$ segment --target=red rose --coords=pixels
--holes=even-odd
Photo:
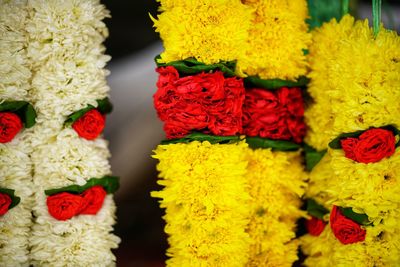
[[[176,69],[172,67],[166,67],[157,69],[160,75],[157,84],[158,89],[154,96],[154,105],[159,117],[164,123],[164,130],[168,139],[182,137],[193,131],[199,131],[216,135],[235,135],[242,132],[242,124],[241,120],[242,112],[242,104],[244,100],[244,87],[242,79],[234,78],[225,78],[222,72],[218,71],[211,73],[201,73],[180,78]]]
[[[350,158],[348,159],[356,160],[355,154],[354,151],[356,144],[357,146],[358,139],[356,138],[345,138],[347,139],[343,139],[339,142],[341,142],[341,146],[345,153],[345,157]]]
[[[94,186],[84,191],[82,195],[83,199],[82,205],[79,214],[88,214],[95,215],[101,208],[103,204],[105,198],[107,194],[103,187],[99,186]]]
[[[92,109],[86,113],[76,121],[72,124],[73,129],[77,132],[79,136],[84,138],[88,140],[93,140],[99,136],[104,129],[105,125],[105,116],[101,114],[98,110],[94,109]]]
[[[306,128],[303,120],[304,110],[301,90],[298,88],[290,88],[283,87],[276,91],[270,91],[263,89],[259,89],[255,88],[246,90],[246,96],[243,108],[243,126],[245,134],[249,136],[259,136],[265,138],[284,140],[292,140],[297,143],[300,143],[304,137]]]
[[[10,205],[11,205],[12,201],[9,195],[2,193],[0,193],[0,216],[2,216],[7,213]]]
[[[309,234],[315,236],[319,236],[323,231],[326,225],[326,223],[322,220],[318,218],[311,216],[311,219],[307,220],[306,219],[305,225],[307,230]]]
[[[20,118],[16,114],[9,112],[0,112],[0,143],[6,143],[11,141],[20,131],[23,128],[23,124]]]
[[[82,196],[64,192],[47,197],[47,202],[48,210],[49,214],[53,216],[55,219],[64,221],[69,219],[78,214],[82,206],[83,200]]]
[[[361,163],[374,163],[379,161],[394,154],[396,142],[395,137],[392,131],[387,130],[378,128],[374,128],[364,132],[357,138],[348,138],[341,140],[341,144],[344,151],[346,157]]]
[[[335,236],[341,243],[346,244],[350,244],[358,242],[364,241],[366,236],[366,230],[362,229],[359,224],[348,218],[343,215],[340,210],[337,206],[333,206],[330,217],[330,222],[331,228]]]

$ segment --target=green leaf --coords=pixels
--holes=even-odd
[[[11,112],[16,112],[24,107],[27,103],[28,102],[22,101],[6,101],[0,104],[0,112],[8,111]]]
[[[312,147],[306,144],[304,146],[305,159],[306,165],[306,170],[310,172],[320,161],[323,157],[327,151],[328,150],[318,151]]]
[[[0,112],[6,112],[4,111],[12,112],[19,116],[25,127],[26,128],[30,128],[35,125],[36,121],[36,113],[32,105],[29,103],[25,101],[6,101],[0,104]]]
[[[303,87],[307,85],[309,81],[309,79],[308,78],[304,76],[300,76],[297,81],[293,81],[277,79],[272,79],[266,80],[262,79],[257,76],[249,76],[244,79],[245,86],[248,87],[255,87],[267,89],[272,90],[278,89],[282,87]]]
[[[45,190],[45,194],[49,196],[52,195],[63,192],[67,192],[71,193],[80,194],[84,192],[86,190],[92,187],[97,185],[101,186],[106,190],[107,194],[111,194],[118,190],[119,186],[119,177],[111,176],[105,176],[101,178],[92,178],[88,180],[86,184],[81,186],[79,185],[73,185],[61,188]]]
[[[248,146],[254,149],[259,148],[270,148],[274,151],[296,151],[300,149],[300,145],[289,141],[278,140],[274,140],[258,137],[246,137],[246,142],[250,145]]]
[[[327,209],[323,206],[319,204],[313,199],[307,199],[307,212],[312,216],[322,220],[324,216],[324,215],[329,213],[329,210]]]
[[[375,128],[376,127],[372,127],[366,130],[361,130],[353,132],[347,133],[343,133],[334,139],[329,143],[329,147],[333,149],[340,149],[342,148],[341,143],[340,141],[343,139],[352,137],[353,138],[357,138],[363,133],[368,130]],[[387,130],[392,131],[395,136],[398,135],[400,135],[400,131],[395,127],[391,125],[386,125],[388,126],[379,127],[379,128]],[[400,144],[400,140],[396,143],[396,147],[398,147]]]
[[[173,61],[168,63],[160,63],[159,60],[161,59],[160,55],[155,57],[155,61],[158,67],[172,66],[177,69],[179,73],[184,74],[195,74],[203,72],[208,72],[218,70],[222,71],[226,76],[231,77],[235,76],[236,65],[236,61],[222,61],[218,63],[214,64],[207,65],[201,62],[200,62],[193,58],[189,58],[184,60],[177,61]]]
[[[202,133],[196,132],[194,132],[182,138],[176,139],[165,140],[161,141],[162,146],[163,145],[169,144],[184,143],[189,143],[195,141],[204,142],[202,141],[207,141],[211,143],[211,144],[215,144],[219,143],[222,144],[239,142],[241,140],[239,136],[219,136],[209,135]]]
[[[338,207],[342,214],[346,217],[362,225],[370,225],[372,224],[369,220],[367,215],[354,212],[351,207],[344,208],[342,207]]]
[[[108,98],[106,98],[101,100],[97,100],[98,105],[97,108],[91,105],[88,105],[88,106],[69,115],[66,120],[65,123],[66,126],[69,126],[79,119],[85,114],[91,110],[96,109],[101,113],[103,114],[107,114],[111,112],[113,108]]]
[[[97,100],[98,105],[97,108],[100,112],[100,113],[104,114],[108,114],[112,112],[113,108],[113,107],[110,101],[109,102],[109,98],[103,98],[105,99]]]
[[[0,193],[7,194],[9,196],[10,196],[12,202],[11,203],[8,209],[11,209],[18,205],[20,202],[20,197],[17,197],[15,194],[15,190],[3,188],[0,188]]]
[[[36,118],[37,114],[32,105],[28,104],[26,107],[24,114],[25,120],[25,126],[26,128],[30,128],[34,126],[36,122]]]

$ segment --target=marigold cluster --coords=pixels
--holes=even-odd
[[[249,234],[244,231],[249,221],[250,212],[248,208],[250,197],[247,191],[246,166],[246,157],[247,145],[243,143],[233,144],[213,145],[208,142],[196,142],[175,144],[158,146],[153,157],[159,160],[157,167],[161,179],[157,182],[164,187],[162,191],[152,193],[153,197],[160,198],[160,206],[166,209],[165,219],[167,224],[165,228],[170,246],[166,254],[171,258],[167,260],[167,266],[244,266],[247,261],[250,242]]]

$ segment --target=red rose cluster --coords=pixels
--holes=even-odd
[[[306,228],[309,234],[315,236],[319,236],[323,231],[324,230],[327,223],[320,219],[313,216],[311,216],[311,219],[307,220],[305,223]]]
[[[10,196],[4,193],[0,193],[0,216],[2,216],[7,213],[12,202]]]
[[[245,95],[245,91],[242,79],[236,78],[225,78],[222,72],[218,71],[211,73],[202,73],[184,77],[180,77],[178,71],[172,66],[158,68],[159,78],[157,84],[158,89],[154,96],[154,105],[160,119],[165,122],[164,129],[168,138],[180,138],[188,134],[192,131],[200,131],[214,135],[225,136],[234,135],[242,133],[242,107]]]
[[[20,132],[23,127],[23,124],[19,116],[11,112],[0,112],[0,143],[5,143],[9,142]]]
[[[337,206],[333,206],[330,217],[330,222],[331,228],[335,236],[341,243],[346,244],[350,244],[364,241],[366,236],[366,230],[362,229],[359,224],[348,218],[343,215],[340,210]]]
[[[103,204],[105,198],[107,194],[103,187],[99,186],[93,186],[82,193],[78,195],[66,192],[59,193],[48,197],[47,199],[47,203],[49,214],[53,216],[55,219],[64,221],[69,219],[77,215],[83,214],[90,215],[95,215],[101,208]]]
[[[289,140],[297,143],[301,143],[306,131],[306,127],[303,120],[304,110],[301,88],[289,88],[283,87],[275,91],[270,91],[255,88],[246,90],[246,95],[243,110],[243,124],[244,134],[251,136],[259,136],[265,138],[281,140]]]
[[[101,133],[104,129],[105,125],[105,115],[101,114],[97,109],[92,109],[86,113],[76,121],[73,123],[72,128],[77,132],[79,136],[88,140],[93,140],[97,138]]]
[[[374,163],[379,161],[394,154],[395,150],[396,141],[393,132],[388,130],[378,128],[374,128],[368,130],[363,133],[357,138],[347,138],[341,140],[341,145],[345,153],[345,156],[348,158],[361,163]]]

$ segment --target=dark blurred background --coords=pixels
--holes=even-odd
[[[157,200],[150,197],[150,192],[159,189],[156,182],[155,160],[151,159],[152,151],[163,137],[162,124],[158,121],[152,105],[152,96],[155,91],[156,76],[153,58],[163,50],[158,36],[153,29],[149,14],[156,15],[158,3],[154,0],[137,0],[131,1],[101,0],[111,12],[112,18],[106,20],[110,35],[105,44],[112,59],[108,67],[111,71],[109,78],[109,84],[111,88],[111,97],[114,104],[114,111],[107,122],[106,137],[110,142],[110,148],[113,155],[111,162],[114,174],[121,177],[121,188],[116,196],[118,223],[115,228],[116,234],[122,238],[122,243],[116,253],[119,267],[153,267],[164,266],[166,244],[166,237],[163,231],[164,224],[162,220],[163,211],[159,209]],[[383,19],[386,27],[400,31],[400,0],[384,1],[383,12]],[[351,1],[352,14],[361,18],[371,17],[371,1]],[[330,0],[308,0],[329,2]]]

